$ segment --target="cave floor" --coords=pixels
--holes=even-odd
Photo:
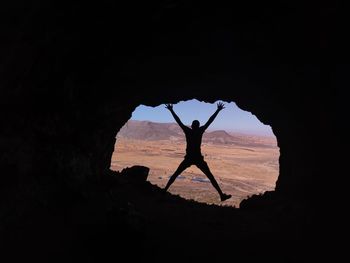
[[[269,205],[269,202],[262,203],[253,209],[240,209],[229,206],[221,206],[198,203],[164,191],[159,187],[148,182],[134,182],[120,174],[112,173],[107,179],[97,185],[91,185],[78,193],[67,192],[64,198],[52,197],[45,201],[37,204],[26,201],[26,211],[18,212],[12,211],[13,216],[5,220],[1,241],[8,251],[20,248],[30,254],[50,256],[60,254],[64,260],[73,258],[97,261],[102,258],[106,260],[121,253],[130,257],[142,255],[160,259],[169,255],[180,255],[209,257],[217,254],[234,253],[245,248],[253,241],[264,245],[268,241],[273,242],[283,240],[300,240],[300,224],[299,219],[289,207],[284,205]]]

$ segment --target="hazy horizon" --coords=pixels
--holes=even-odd
[[[275,136],[270,126],[264,124],[258,120],[256,116],[249,112],[241,110],[233,101],[229,103],[224,101],[225,105],[225,109],[222,110],[208,129],[208,131],[223,130],[230,132],[241,133],[250,135],[271,136]],[[190,126],[193,120],[198,119],[202,126],[217,109],[216,105],[218,101],[212,104],[210,103],[200,102],[197,100],[191,100],[187,101],[183,101],[173,105],[175,111],[184,124]],[[152,107],[143,105],[138,106],[134,111],[130,120],[147,121],[161,123],[176,123],[169,111],[165,108],[165,104],[162,104],[156,107]]]
[[[265,137],[274,137],[276,136],[272,133],[273,134],[262,134],[264,133],[259,134],[253,131],[247,131],[231,130],[222,128],[218,129],[212,128],[214,127],[209,127],[207,130],[207,132],[220,131],[222,130],[227,132],[229,133],[233,133],[247,135],[253,135]],[[148,120],[138,120],[130,119],[129,121],[149,122],[153,123],[166,124],[177,124],[175,120],[174,121],[164,122]],[[185,124],[186,126],[190,126],[189,124]]]

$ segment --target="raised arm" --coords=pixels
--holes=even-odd
[[[173,105],[171,104],[166,104],[166,108],[170,111],[172,115],[180,127],[184,130],[187,128],[181,121],[179,117],[176,114],[173,109]]]
[[[204,130],[206,130],[214,120],[220,111],[225,108],[223,103],[221,102],[220,101],[217,105],[217,109],[214,114],[210,117],[206,124],[203,126]]]

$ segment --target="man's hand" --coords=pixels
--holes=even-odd
[[[171,104],[166,104],[166,108],[170,111],[174,110],[173,109],[173,105]]]
[[[220,111],[225,108],[225,104],[221,102],[220,102],[218,103],[217,104],[217,109]]]

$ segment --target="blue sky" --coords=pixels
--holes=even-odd
[[[211,125],[208,130],[222,130],[252,134],[270,136],[274,136],[271,127],[260,122],[254,115],[249,112],[241,110],[234,102],[228,103],[223,101],[226,105]],[[216,103],[212,104],[208,103],[200,102],[196,100],[190,100],[174,104],[173,108],[184,124],[190,126],[193,120],[198,119],[202,126],[217,109]],[[164,104],[154,107],[150,107],[142,105],[138,106],[133,113],[131,119],[134,120],[145,120],[164,123],[175,122],[170,112],[166,109]]]

